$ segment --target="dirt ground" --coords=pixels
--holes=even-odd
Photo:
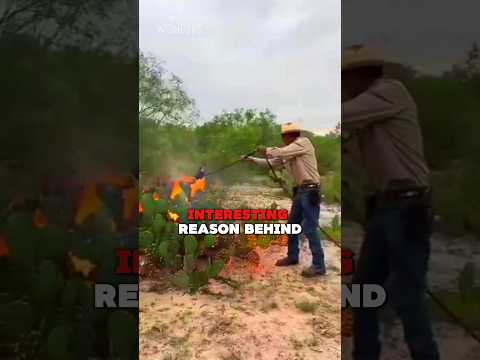
[[[267,250],[258,249],[259,263],[253,264],[247,260],[233,259],[220,275],[236,281],[230,285],[222,281],[211,280],[209,285],[196,294],[192,295],[167,287],[159,275],[152,278],[142,278],[140,288],[140,358],[144,360],[168,359],[239,360],[257,359],[262,360],[331,360],[340,359],[340,250],[325,240],[324,245],[328,271],[328,275],[322,278],[304,279],[300,274],[302,268],[310,264],[311,258],[306,242],[301,245],[301,264],[295,267],[279,268],[274,266],[275,261],[286,254],[286,246],[272,245]],[[282,208],[289,208],[290,201],[271,189],[263,186],[242,185],[233,188],[230,197],[223,206],[233,208],[241,202],[253,208],[268,207],[274,200]],[[322,222],[327,222],[339,210],[334,207],[322,207],[321,216]]]

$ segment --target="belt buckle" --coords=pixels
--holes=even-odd
[[[411,190],[401,193],[400,196],[402,198],[410,198],[421,197],[419,196],[423,193],[421,191],[415,190]]]

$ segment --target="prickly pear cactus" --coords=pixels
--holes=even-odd
[[[142,231],[139,235],[139,245],[141,249],[145,249],[146,250],[151,249],[154,243],[154,237],[152,233],[148,231]]]
[[[54,328],[49,334],[47,340],[47,352],[49,360],[64,360],[70,358],[69,346],[70,338],[70,328],[66,325],[61,325]]]
[[[110,352],[113,358],[123,360],[132,360],[138,358],[138,324],[136,319],[131,313],[124,311],[115,311],[109,315],[107,323],[107,328],[110,344]]]
[[[208,265],[207,270],[208,275],[210,278],[214,278],[218,276],[223,268],[224,266],[224,261],[220,259],[219,259]]]
[[[184,289],[188,289],[190,285],[190,281],[189,276],[184,270],[181,270],[176,273],[173,279],[173,284],[179,288]]]
[[[143,216],[147,218],[152,218],[155,212],[156,208],[157,205],[153,199],[152,194],[148,193],[146,193],[141,196],[140,203],[142,205],[143,209]]]
[[[152,227],[153,232],[157,238],[161,236],[163,233],[166,223],[164,214],[156,214],[153,220]]]
[[[185,254],[192,255],[192,256],[196,254],[198,246],[196,238],[192,235],[188,235],[184,238],[184,242]]]
[[[167,239],[175,235],[177,229],[174,223],[171,222],[167,222],[164,227],[163,236],[166,240]]]
[[[168,207],[168,202],[164,199],[160,199],[155,202],[155,212],[158,214],[165,215],[166,212]]]
[[[80,224],[74,224],[74,218],[63,219],[53,216],[52,212],[59,210],[52,207],[40,224],[34,215],[38,205],[25,206],[25,210],[14,209],[12,214],[5,218],[0,218],[0,273],[4,276],[0,288],[0,341],[3,355],[4,347],[14,354],[13,358],[21,360],[28,359],[54,360],[119,359],[112,351],[122,351],[117,338],[110,354],[108,349],[109,335],[107,329],[108,317],[111,311],[94,309],[94,282],[126,282],[126,277],[121,278],[115,273],[116,263],[115,251],[119,246],[122,233],[117,232],[107,208],[102,208],[97,213],[91,214]],[[139,324],[134,316],[128,328],[136,330]],[[93,270],[84,273],[85,267],[93,266]],[[137,359],[135,355],[124,359]],[[129,335],[130,343],[133,336]]]
[[[71,326],[71,332],[70,345],[72,354],[71,358],[75,360],[79,360],[88,359],[91,355],[94,350],[94,346],[96,338],[95,330],[90,322],[83,321],[79,321]]]
[[[30,304],[21,300],[17,300],[4,304],[0,304],[0,339],[18,339],[31,330],[35,320],[34,310]]]
[[[7,243],[10,250],[10,257],[13,262],[19,265],[29,266],[31,267],[35,262],[38,244],[38,233],[32,224],[33,218],[32,214],[26,213],[18,213],[10,216],[6,221],[4,227],[4,231]]]
[[[44,228],[39,230],[39,241],[38,252],[37,256],[39,260],[50,260],[61,261],[65,257],[70,246],[70,239],[67,232],[60,228],[56,226],[48,226]]]
[[[169,242],[167,241],[164,241],[160,242],[157,248],[156,253],[157,256],[162,259],[166,259],[169,253]]]
[[[209,235],[205,235],[204,240],[204,247],[206,248],[210,248],[214,246],[216,241],[214,235],[208,234]]]
[[[162,265],[177,270],[173,282],[176,286],[193,291],[207,284],[209,279],[219,275],[224,266],[224,260],[209,261],[206,267],[197,270],[197,264],[199,256],[211,256],[203,252],[217,245],[216,237],[212,235],[198,236],[178,234],[178,223],[197,222],[187,220],[188,210],[191,206],[184,197],[179,196],[172,200],[158,199],[149,194],[143,194],[141,198],[142,220],[140,238],[140,247],[159,259]],[[211,201],[202,201],[202,208],[218,208],[218,205]]]
[[[63,278],[56,264],[51,261],[47,260],[40,264],[32,289],[32,298],[35,304],[42,308],[47,307],[55,303],[63,284]]]
[[[83,302],[82,296],[86,289],[84,288],[88,286],[85,281],[79,278],[74,278],[66,281],[65,285],[63,288],[61,296],[61,304],[64,311],[68,319],[73,319],[78,306],[81,306]],[[93,303],[92,306],[93,309]]]
[[[183,270],[188,274],[191,274],[194,270],[195,265],[196,257],[190,254],[188,254],[184,256],[183,266]]]
[[[202,271],[197,271],[193,272],[189,275],[190,285],[190,289],[191,291],[195,291],[201,287],[207,284],[209,279],[209,275],[206,269]]]

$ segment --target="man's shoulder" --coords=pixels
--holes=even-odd
[[[307,137],[301,136],[295,142],[304,149],[310,154],[314,154],[315,152],[315,148],[311,140]]]
[[[294,142],[300,145],[305,146],[312,146],[312,144],[309,138],[304,136],[299,136]]]
[[[398,80],[394,79],[386,78],[378,79],[369,90],[372,93],[383,98],[388,101],[394,101],[408,98],[410,101],[411,97],[407,89],[403,83]]]

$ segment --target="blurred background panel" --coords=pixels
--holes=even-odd
[[[122,311],[94,310],[94,282],[138,283],[137,276],[120,277],[115,274],[116,260],[115,250],[120,247],[137,248],[136,214],[138,210],[136,183],[138,174],[138,1],[43,1],[20,0],[0,2],[0,77],[2,81],[0,108],[0,269],[4,280],[0,286],[0,359],[59,359],[116,358],[120,352],[129,360],[137,357],[138,309]]]
[[[412,95],[418,107],[418,118],[423,134],[425,156],[431,172],[435,221],[430,264],[429,283],[431,290],[471,332],[480,331],[480,283],[474,279],[478,272],[474,265],[480,262],[480,193],[479,144],[478,140],[480,108],[480,30],[477,16],[480,6],[477,2],[465,1],[454,2],[446,1],[359,1],[343,0],[342,5],[342,49],[361,44],[381,51],[387,59],[398,63],[385,68],[386,76],[400,80]],[[352,161],[353,153],[342,156],[343,206],[342,241],[345,246],[358,251],[364,230],[359,224],[365,219],[363,171]],[[430,299],[430,309],[434,322],[434,330],[442,359],[472,359],[479,355],[480,345]],[[384,350],[386,359],[408,359],[408,351],[402,341],[403,335],[400,321],[386,310],[382,315],[385,333]],[[342,342],[342,353],[347,360],[351,355],[351,339],[345,335]]]

